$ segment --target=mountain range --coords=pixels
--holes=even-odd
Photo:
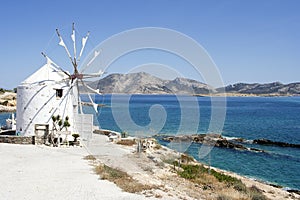
[[[256,83],[238,83],[221,88],[214,88],[204,83],[195,80],[184,78],[176,78],[172,80],[165,80],[144,72],[138,72],[140,73],[118,74],[111,74],[97,81],[91,82],[88,84],[92,87],[98,89],[102,93],[111,93],[134,94],[177,94],[200,95],[224,95],[223,93],[224,89],[228,95],[235,96],[277,96],[300,95],[300,82],[298,83],[283,84],[279,82],[268,83],[264,84]]]

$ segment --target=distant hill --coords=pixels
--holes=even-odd
[[[208,94],[211,88],[207,85],[203,83],[199,82],[195,80],[183,78],[177,78],[173,80],[164,80],[144,72],[139,73],[121,74],[111,74],[104,78],[89,84],[94,88],[98,88],[101,93],[114,93],[137,94],[201,94]]]
[[[300,83],[297,83],[283,84],[279,82],[274,82],[272,83],[261,84],[257,83],[250,84],[244,83],[238,83],[233,85],[229,85],[225,87],[225,91],[228,93],[247,94],[259,95],[268,96],[279,96],[296,95],[300,95]],[[221,89],[220,87],[217,91],[218,91],[222,90]]]
[[[140,73],[120,74],[111,74],[98,81],[93,82],[89,83],[90,86],[97,89],[102,93],[111,93],[134,94],[178,94],[201,95],[206,95],[210,94],[218,95],[222,95],[221,92],[225,90],[229,95],[240,96],[256,95],[261,96],[279,96],[296,95],[300,95],[300,83],[283,84],[279,82],[269,83],[263,84],[255,83],[251,84],[245,83],[240,83],[229,85],[224,88],[219,88],[215,89],[204,83],[199,82],[195,80],[184,78],[176,78],[173,80],[164,80],[144,72],[138,72]]]

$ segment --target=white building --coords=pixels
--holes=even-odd
[[[92,74],[80,74],[78,71],[77,66],[88,37],[89,33],[82,40],[82,47],[78,58],[76,60],[75,32],[73,23],[73,28],[71,37],[73,41],[74,49],[74,57],[72,58],[57,28],[57,33],[60,41],[59,45],[63,46],[71,60],[74,70],[73,75],[65,71],[53,62],[44,54],[47,60],[47,63],[21,83],[17,88],[17,115],[16,132],[18,135],[31,136],[47,136],[55,131],[66,131],[70,136],[74,133],[78,133],[82,139],[88,139],[91,137],[93,129],[93,115],[83,114],[78,85],[81,83],[84,87],[92,89],[92,91],[97,92],[85,84],[83,80],[87,78],[99,77],[102,73]],[[63,128],[65,130],[57,130],[62,128],[62,126],[58,127],[54,125],[52,117],[55,117],[59,115],[62,121],[68,121],[70,126]],[[90,100],[96,112],[97,112],[97,104],[95,104],[89,94],[88,95]],[[77,113],[79,109],[81,113]]]
[[[17,116],[16,131],[17,135],[30,136],[49,136],[50,133],[53,133],[54,127],[52,116],[56,116],[59,115],[62,120],[68,119],[70,126],[61,130],[68,132],[69,137],[74,133],[79,134],[81,138],[87,140],[91,138],[93,129],[93,115],[89,114],[78,113],[80,105],[79,99],[79,95],[76,83],[77,79],[72,79],[64,72],[58,68],[48,59],[47,63],[21,83],[17,88]],[[60,137],[66,136],[65,134]]]
[[[48,134],[53,128],[53,123],[52,116],[60,115],[62,119],[69,118],[70,126],[67,131],[76,132],[76,124],[74,119],[78,112],[78,102],[77,87],[71,87],[71,81],[65,73],[55,67],[51,62],[47,62],[47,63],[21,83],[17,88],[17,134],[22,135],[30,136]]]

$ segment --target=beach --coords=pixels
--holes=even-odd
[[[200,186],[193,183],[180,177],[170,169],[170,166],[158,164],[164,155],[169,157],[178,153],[165,147],[137,154],[135,151],[135,146],[129,146],[119,145],[109,141],[107,136],[94,134],[92,140],[84,143],[83,147],[63,147],[55,148],[42,145],[24,145],[0,144],[0,149],[1,169],[2,173],[0,181],[1,186],[0,191],[0,198],[3,199],[102,199],[210,199],[216,199],[216,194],[208,190],[203,190]],[[94,167],[100,163],[125,171],[137,181],[143,184],[153,186],[153,189],[134,194],[122,191],[119,187],[109,181],[103,180],[94,172]],[[300,199],[299,195],[253,180],[228,172],[224,172],[239,178],[248,186],[254,185],[263,191],[263,194],[270,199]],[[92,160],[83,159],[89,155],[94,155],[97,160]]]

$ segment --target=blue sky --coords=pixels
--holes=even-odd
[[[73,1],[45,0],[35,1],[31,0],[23,1],[1,1],[0,12],[0,26],[1,32],[0,43],[1,73],[0,86],[9,89],[16,87],[19,83],[43,65],[45,61],[41,55],[40,51],[50,52],[57,47],[58,40],[54,37],[56,27],[65,30],[71,28],[72,21],[76,23],[77,30],[83,35],[89,30],[91,34],[88,50],[90,50],[102,41],[115,34],[130,29],[142,27],[162,27],[176,30],[189,36],[195,40],[205,48],[215,62],[219,69],[225,84],[240,82],[269,82],[278,81],[286,83],[299,81],[300,67],[300,1],[294,0],[228,0],[224,1],[218,0],[203,1],[199,0],[153,0],[149,1],[135,0],[104,1],[98,0]],[[116,68],[107,72],[125,72],[124,68]],[[195,78],[192,71],[187,72],[186,77]]]

